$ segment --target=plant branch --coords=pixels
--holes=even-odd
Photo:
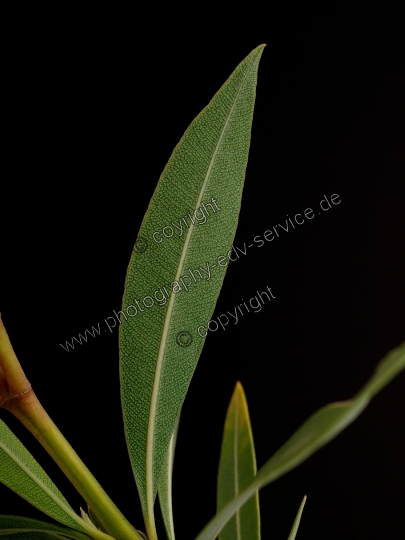
[[[10,342],[0,316],[0,406],[7,410],[20,420],[24,425],[36,438],[54,460],[85,500],[90,506],[104,528],[110,535],[120,540],[143,540],[138,532],[126,519],[79,457],[49,416],[39,401],[23,371]]]

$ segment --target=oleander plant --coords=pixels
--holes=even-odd
[[[13,350],[4,326],[0,320],[0,407],[20,420],[48,452],[85,501],[79,512],[72,508],[45,471],[7,426],[2,417],[0,421],[0,481],[49,517],[46,521],[7,515],[0,515],[0,534],[3,538],[35,540],[55,538],[110,540],[157,540],[155,505],[160,505],[168,540],[175,540],[175,521],[172,510],[172,474],[177,434],[182,406],[206,338],[198,329],[206,326],[212,317],[227,268],[226,258],[219,256],[232,250],[239,214],[249,148],[259,62],[264,49],[262,45],[252,51],[239,65],[209,103],[191,124],[174,150],[160,178],[142,223],[128,267],[122,306],[119,334],[121,398],[127,448],[141,503],[144,523],[131,523],[119,510],[52,421],[36,396]],[[226,415],[217,480],[217,512],[198,535],[196,540],[260,540],[259,490],[300,464],[339,433],[359,416],[373,397],[405,367],[405,342],[384,357],[369,380],[352,399],[327,405],[311,416],[258,471],[246,398],[241,383],[237,383]],[[184,277],[190,268],[198,268],[203,262],[222,260],[209,280],[201,280],[187,287]],[[190,218],[182,234],[173,235],[166,229],[168,241],[152,235],[157,231],[164,231],[168,224],[178,222],[187,211]],[[220,201],[220,212],[201,226],[197,221],[197,212],[211,201]],[[292,540],[296,537],[305,502],[304,497],[288,538]],[[159,301],[155,292],[164,290],[166,296]]]

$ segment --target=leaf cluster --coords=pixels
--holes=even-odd
[[[55,521],[51,523],[15,516],[0,516],[0,537],[37,540],[47,538],[157,540],[155,517],[156,499],[160,504],[168,539],[175,540],[175,525],[172,500],[173,465],[182,407],[206,338],[197,330],[208,325],[214,311],[229,261],[238,221],[249,148],[259,62],[264,45],[253,50],[240,64],[206,107],[191,124],[176,147],[161,176],[142,223],[128,268],[122,306],[119,342],[122,409],[129,456],[141,503],[146,533],[140,532],[125,519],[44,412],[24,379],[3,326],[0,335],[0,405],[17,416],[45,447],[85,499],[87,511],[75,512],[43,469],[4,423],[0,419],[0,481]],[[195,540],[260,540],[259,490],[300,464],[354,421],[374,396],[405,367],[405,342],[384,358],[369,381],[351,400],[329,404],[311,416],[261,468],[257,471],[254,442],[245,393],[241,384],[237,382],[226,416],[219,464],[217,492],[217,512]],[[296,537],[306,498],[304,497],[288,538],[292,540]],[[165,242],[156,240],[155,232],[167,230]],[[172,224],[181,224],[181,234],[175,234]],[[205,221],[196,217],[205,212]],[[214,211],[213,200],[221,211]]]

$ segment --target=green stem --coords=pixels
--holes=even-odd
[[[8,408],[30,431],[47,451],[82,496],[90,506],[105,530],[112,536],[124,540],[142,540],[137,532],[122,514],[85,465],[43,408],[32,390],[19,401],[17,406]]]
[[[91,508],[108,534],[120,540],[143,540],[138,532],[126,519],[76,453],[44,409],[33,391],[25,375],[13,350],[0,317],[0,372],[4,380],[4,376],[8,386],[8,396],[4,396],[4,384],[1,385],[0,400],[2,407],[13,413],[36,438],[51,456]]]

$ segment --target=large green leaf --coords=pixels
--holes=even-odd
[[[40,510],[57,521],[80,531],[85,531],[86,527],[81,518],[77,515],[46,473],[1,419],[0,420],[0,481]]]
[[[301,519],[307,497],[305,496],[301,504],[295,519],[291,530],[289,535],[288,540],[295,540],[297,534]]]
[[[45,522],[29,518],[14,516],[0,515],[0,534],[1,540],[5,539],[16,540],[51,540],[55,538],[70,538],[76,540],[90,540],[90,537],[77,531],[55,524]]]
[[[159,499],[163,518],[167,534],[168,540],[175,540],[172,498],[172,481],[174,457],[180,419],[180,415],[179,414],[174,431],[171,438],[166,456],[163,466],[158,488]]]
[[[261,488],[272,482],[298,465],[336,436],[359,416],[373,397],[401,371],[405,368],[405,342],[398,347],[389,352],[378,365],[373,376],[358,394],[351,400],[329,404],[322,408],[309,418],[287,442],[280,448],[258,472],[254,480],[243,492],[224,507],[207,525],[198,536],[196,540],[214,540],[236,511]]]
[[[162,467],[177,418],[204,343],[204,329],[211,318],[224,277],[237,225],[248,154],[258,66],[264,46],[259,46],[242,62],[204,110],[194,120],[175,149],[162,174],[142,224],[127,273],[120,324],[120,370],[122,403],[126,437],[131,461],[150,536],[154,536],[153,506]]]
[[[237,382],[227,413],[222,444],[218,477],[217,508],[218,512],[250,484],[256,474],[256,460],[251,426],[246,398],[242,385]],[[260,517],[258,492],[236,511],[234,516],[223,529],[219,536],[219,540],[260,540]]]

